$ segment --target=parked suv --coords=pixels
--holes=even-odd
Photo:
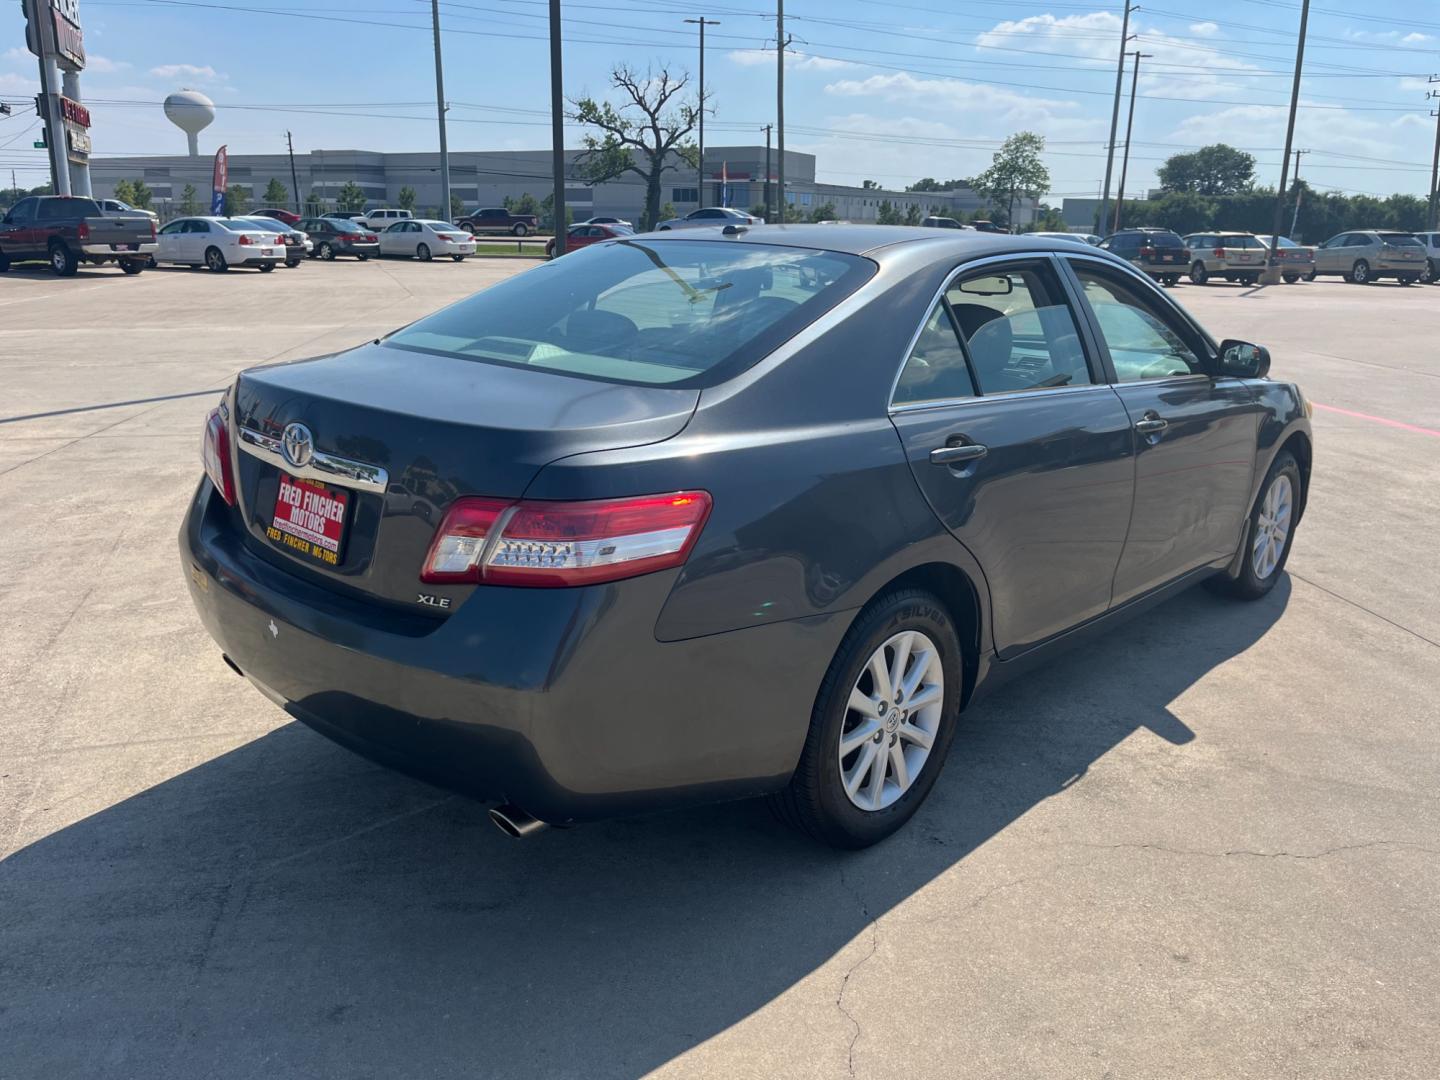
[[[377,208],[369,211],[359,218],[355,219],[356,223],[373,231],[380,232],[400,221],[413,219],[413,214],[409,209]]]
[[[473,213],[456,219],[455,224],[471,235],[485,234],[508,233],[517,237],[523,237],[539,228],[537,215],[523,214],[514,214],[503,208],[482,208]]]
[[[1227,281],[1252,285],[1257,284],[1265,264],[1267,251],[1265,246],[1254,234],[1235,232],[1192,233],[1184,238],[1190,264],[1189,275],[1191,283],[1204,286],[1213,275],[1222,277]]]
[[[1297,243],[1286,236],[1278,236],[1275,259],[1280,266],[1284,279],[1288,283],[1293,283],[1299,280],[1311,281],[1315,280],[1315,247]],[[1268,249],[1272,238],[1265,234],[1257,234],[1257,239]]]
[[[1425,247],[1426,251],[1426,261],[1419,280],[1428,284],[1440,284],[1440,232],[1427,232],[1415,234]]]
[[[1387,230],[1363,230],[1343,233],[1331,238],[1316,249],[1316,274],[1342,276],[1351,283],[1367,284],[1384,277],[1393,278],[1406,285],[1419,281],[1427,266],[1427,248],[1414,234]]]
[[[1171,286],[1178,284],[1182,273],[1187,266],[1189,253],[1180,237],[1171,230],[1148,227],[1119,230],[1107,237],[1099,246],[1130,262],[1153,278]]]

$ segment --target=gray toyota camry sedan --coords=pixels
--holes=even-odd
[[[730,226],[619,238],[523,273],[378,340],[335,355],[250,369],[237,378],[205,424],[202,477],[180,534],[181,559],[195,605],[229,664],[298,720],[367,757],[499,803],[492,815],[507,832],[724,799],[769,795],[783,817],[830,845],[864,847],[900,828],[934,786],[965,706],[982,691],[1089,632],[1203,580],[1239,598],[1261,598],[1281,575],[1307,497],[1312,457],[1308,405],[1295,385],[1270,380],[1264,347],[1214,339],[1145,276],[1114,256],[1061,241],[957,231],[855,226]]]

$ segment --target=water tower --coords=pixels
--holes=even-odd
[[[212,123],[215,117],[214,103],[206,95],[191,89],[183,89],[169,95],[164,102],[164,110],[169,120],[187,134],[189,156],[199,157],[198,133]]]

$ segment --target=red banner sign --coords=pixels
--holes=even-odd
[[[91,125],[91,117],[88,109],[79,103],[62,96],[60,100],[62,114],[65,119],[81,127],[88,129]]]
[[[226,146],[222,146],[217,150],[214,161],[212,191],[211,214],[217,216],[222,212],[225,194],[228,183],[228,159]]]

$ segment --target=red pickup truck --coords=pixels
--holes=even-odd
[[[538,229],[538,217],[532,214],[514,214],[503,208],[483,208],[455,220],[455,224],[471,235],[495,233],[508,233],[521,238]]]
[[[0,272],[6,271],[14,262],[47,261],[58,276],[73,276],[83,261],[97,265],[115,261],[126,274],[140,274],[158,248],[155,220],[143,212],[105,213],[92,198],[64,196],[31,196],[18,201],[0,220]]]

